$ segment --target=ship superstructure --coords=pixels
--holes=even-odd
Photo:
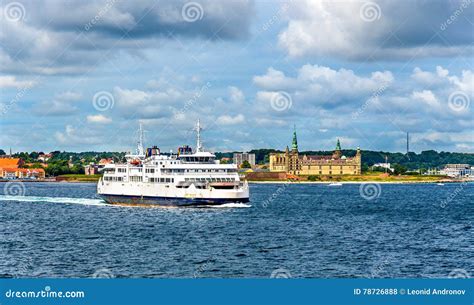
[[[126,162],[122,164],[108,164],[103,170],[103,176],[99,181],[97,187],[98,194],[107,202],[112,204],[133,205],[191,206],[198,206],[215,205],[231,203],[243,203],[249,201],[249,188],[246,181],[241,181],[235,164],[221,164],[212,153],[203,150],[201,139],[201,128],[199,120],[196,126],[197,141],[195,150],[188,146],[179,147],[176,154],[162,154],[159,148],[154,146],[145,150],[143,144],[143,130],[140,125],[136,154],[126,154]]]

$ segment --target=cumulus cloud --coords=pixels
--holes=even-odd
[[[62,1],[46,0],[44,1],[22,1],[25,17],[18,21],[2,20],[2,32],[0,36],[0,66],[2,71],[11,73],[62,74],[72,74],[83,73],[99,61],[103,55],[123,51],[134,53],[141,52],[145,49],[159,48],[162,40],[171,41],[185,39],[203,39],[212,41],[245,39],[249,34],[250,23],[254,16],[254,1],[240,1],[222,2],[206,0],[198,0],[196,5],[198,18],[189,20],[184,5],[189,1],[143,1],[135,2],[108,0],[96,1]],[[6,3],[2,1],[1,10],[5,8]]]
[[[472,44],[474,40],[471,31],[465,30],[472,27],[474,12],[474,5],[463,6],[464,0],[425,2],[419,1],[415,4],[409,1],[376,0],[372,1],[293,1],[287,10],[288,26],[279,34],[279,44],[287,51],[290,56],[335,56],[355,60],[388,60],[412,58],[414,56],[444,56],[467,55],[472,54]],[[443,26],[446,20],[455,18],[448,26]]]
[[[245,96],[243,92],[238,88],[234,86],[230,86],[229,89],[229,95],[230,95],[229,99],[231,103],[236,104],[241,104],[245,102]]]
[[[111,123],[112,121],[112,119],[103,115],[99,114],[100,115],[90,115],[86,118],[89,123],[107,124]]]
[[[332,108],[349,104],[354,102],[362,96],[367,96],[384,86],[390,86],[394,79],[393,74],[389,71],[376,71],[367,76],[359,75],[355,74],[353,70],[343,69],[335,70],[329,67],[306,64],[297,70],[297,75],[294,77],[287,76],[281,71],[270,68],[265,75],[257,76],[253,78],[255,84],[264,90],[257,92],[257,100],[271,106],[271,102],[278,90],[287,92],[291,99],[292,107],[301,111],[306,111],[309,105],[320,106],[326,108]]]
[[[241,114],[239,114],[235,116],[234,117],[229,115],[223,115],[218,117],[216,123],[219,125],[235,125],[244,123],[245,119],[245,117]]]
[[[100,135],[96,134],[92,129],[82,128],[78,128],[70,124],[67,124],[64,129],[64,131],[57,131],[54,135],[56,141],[61,145],[67,145],[70,147],[76,147],[82,145],[95,145],[103,143],[103,140]]]
[[[16,76],[11,76],[5,75],[7,76],[0,76],[0,88],[14,88],[18,89],[23,88],[29,88],[33,87],[36,83],[35,81],[30,81],[32,80],[27,81],[23,81],[17,80]]]
[[[77,92],[67,91],[56,94],[52,100],[46,100],[41,102],[34,106],[34,111],[38,114],[45,116],[65,116],[74,114],[79,111],[77,104],[82,98],[82,94]]]

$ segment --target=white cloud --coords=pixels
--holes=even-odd
[[[239,88],[232,86],[230,86],[229,89],[229,95],[230,95],[229,99],[231,103],[236,104],[242,104],[244,101],[245,103],[245,97],[243,93]]]
[[[308,105],[318,105],[331,108],[344,105],[355,102],[363,96],[368,96],[392,84],[394,80],[392,73],[388,71],[377,71],[372,73],[368,76],[357,75],[351,70],[343,69],[335,70],[324,66],[312,65],[307,64],[299,68],[295,77],[286,76],[283,72],[270,68],[264,76],[255,76],[254,81],[258,86],[266,90],[258,91],[256,96],[257,100],[266,104],[269,106],[275,92],[282,90],[288,93],[295,105],[299,110],[303,112],[310,108]],[[269,91],[270,88],[277,91]]]
[[[43,101],[36,105],[34,109],[35,112],[41,115],[50,116],[62,116],[71,115],[80,111],[76,104],[82,99],[82,94],[77,92],[67,91],[56,94],[52,100]]]
[[[87,116],[87,120],[90,124],[91,123],[108,124],[112,122],[112,119],[100,114],[96,115],[91,115]]]
[[[290,88],[292,88],[297,85],[297,81],[293,79],[286,77],[284,73],[275,69],[270,67],[265,75],[257,76],[253,76],[253,82],[258,86],[265,89],[270,90],[284,90]]]
[[[55,137],[56,141],[63,145],[78,146],[86,144],[87,145],[94,145],[103,143],[103,140],[101,136],[96,134],[94,130],[85,128],[78,128],[69,124],[65,126],[65,130],[62,132],[59,131],[55,133]]]
[[[425,103],[427,106],[436,108],[440,107],[440,104],[438,100],[431,90],[424,90],[422,91],[415,91],[413,92],[411,97],[416,100],[419,100]]]
[[[33,87],[36,83],[35,81],[23,81],[17,80],[15,76],[0,76],[0,88],[15,88],[19,89],[24,88],[29,88]]]
[[[245,117],[241,114],[239,114],[233,117],[229,115],[223,115],[218,117],[216,123],[216,124],[221,125],[233,125],[240,124],[244,123],[245,119]]]
[[[233,1],[226,3],[211,1],[198,1],[202,11],[195,12],[203,16],[196,22],[186,22],[182,14],[182,7],[188,1],[160,1],[159,5],[151,0],[134,3],[123,1],[100,0],[91,2],[79,1],[22,1],[26,16],[19,22],[10,22],[2,20],[2,31],[0,35],[0,70],[10,72],[21,73],[26,72],[49,75],[58,74],[81,74],[101,62],[102,56],[116,55],[121,51],[136,54],[147,48],[158,49],[163,45],[159,40],[180,40],[179,44],[189,38],[213,41],[217,37],[221,40],[237,40],[249,37],[251,20],[254,16],[254,1]],[[5,10],[5,3],[0,1],[0,11]]]
[[[179,103],[184,103],[186,97],[183,91],[176,88],[170,87],[164,91],[145,91],[134,89],[124,89],[119,87],[115,87],[113,92],[117,107],[123,116],[128,117],[139,117],[149,119],[164,117],[170,114],[175,108],[179,108]]]
[[[415,56],[453,56],[462,54],[468,56],[472,53],[472,47],[468,47],[472,42],[472,35],[464,29],[472,27],[468,18],[474,14],[474,5],[468,6],[459,17],[444,30],[440,28],[441,24],[461,6],[462,0],[448,1],[441,1],[433,5],[428,1],[424,4],[420,1],[415,5],[409,1],[392,1],[386,0],[360,1],[320,1],[302,0],[292,2],[287,11],[288,25],[279,35],[279,44],[287,51],[290,56],[333,56],[357,60],[390,59],[388,60],[411,58]],[[373,7],[374,19],[367,20],[366,3],[374,3]]]

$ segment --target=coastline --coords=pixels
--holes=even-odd
[[[458,180],[442,181],[444,180],[436,181],[426,181],[422,180],[416,181],[417,180],[397,181],[385,181],[368,180],[364,181],[248,181],[249,184],[326,184],[328,185],[333,183],[350,184],[425,184],[448,183],[465,183],[474,182],[473,180]]]
[[[448,183],[474,183],[474,180],[439,180],[435,181],[419,180],[410,180],[388,181],[369,180],[355,181],[342,181],[338,180],[330,181],[300,181],[278,180],[263,180],[259,181],[247,180],[248,184],[324,184],[328,185],[333,183],[350,184],[425,184]],[[98,180],[94,181],[88,180],[57,180],[53,179],[37,180],[28,180],[17,179],[13,180],[0,180],[0,182],[10,182],[33,183],[87,183],[96,184]]]

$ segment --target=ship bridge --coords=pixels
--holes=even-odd
[[[179,160],[183,163],[207,163],[214,164],[215,162],[215,155],[209,152],[199,151],[192,154],[188,154],[180,155],[176,158]]]

